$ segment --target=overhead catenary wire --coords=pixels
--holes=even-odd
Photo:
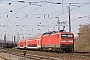
[[[16,22],[14,22],[16,23],[11,26],[9,27],[13,27],[13,25],[14,25],[25,18],[25,17],[20,20]],[[30,14],[37,10],[39,8],[36,9],[30,13]],[[41,7],[41,6],[40,5],[40,7]]]
[[[85,6],[89,4],[90,4],[89,2],[81,4],[79,7],[72,8],[71,11],[72,11]],[[66,13],[68,13],[68,11],[64,11],[66,12],[62,13],[59,15],[58,16],[62,15]],[[39,15],[38,13],[37,15]],[[58,13],[58,12],[57,11],[57,13]],[[52,13],[51,12],[51,14],[52,14]],[[49,20],[49,19],[48,18],[48,20]],[[44,22],[45,22],[45,21],[44,20]]]
[[[88,3],[84,3],[84,6],[83,4],[79,6],[81,6],[82,7],[88,5]],[[75,10],[76,9],[72,9],[71,11]],[[48,21],[46,20],[42,22]],[[50,20],[49,18],[48,20]],[[42,23],[41,21],[40,23]],[[76,7],[75,6],[75,8],[76,8]],[[78,8],[78,7],[77,6],[77,8]],[[62,15],[63,15],[63,14],[62,13]]]
[[[9,19],[11,18],[18,13],[19,13],[20,10],[18,9],[22,9],[31,5],[27,5],[25,4],[24,6],[17,9],[12,10],[13,12],[12,13],[15,11],[17,12],[13,13],[15,14],[13,15],[7,19],[11,20]],[[18,10],[19,11],[17,11],[15,10]],[[17,18],[19,17],[14,17]],[[8,22],[7,20],[6,23]],[[25,17],[24,16],[24,18],[25,18]],[[18,22],[19,22],[19,21],[18,20]]]
[[[30,14],[34,12],[34,11],[38,9],[35,9],[35,10],[30,13]],[[27,14],[27,16],[28,16],[28,15]]]
[[[12,24],[15,25],[16,23],[18,23],[18,22],[15,22],[15,24]],[[42,23],[45,22],[45,21],[39,23]],[[27,15],[29,14],[27,13]],[[25,17],[23,17],[25,19]],[[22,21],[21,19],[20,20]],[[49,20],[51,20],[49,19]],[[19,22],[21,22],[19,21]],[[32,13],[31,14],[32,14]],[[50,15],[50,14],[49,14]],[[27,17],[28,17],[28,16]],[[49,17],[50,18],[50,17]],[[73,20],[74,21],[74,20]]]
[[[40,8],[41,7],[45,5],[47,3],[44,3],[44,4],[32,11],[33,12],[28,13],[27,18],[28,16],[29,15],[31,14]],[[23,19],[25,18],[23,18],[18,21],[18,22],[22,20]],[[14,26],[17,22],[14,24],[13,24]]]

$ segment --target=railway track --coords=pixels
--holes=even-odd
[[[40,59],[45,60],[90,60],[90,53],[88,52],[80,52],[66,53],[62,53],[48,52],[34,51],[26,50],[27,53],[25,57],[23,51],[24,50],[17,50],[8,49],[1,51],[1,52],[10,54],[18,56],[23,57],[34,60],[42,60]]]
[[[14,52],[11,50],[2,50],[4,51],[0,51],[1,52],[10,54],[18,56],[23,57],[34,60],[42,60],[40,59],[45,60],[59,60],[59,58],[48,56],[44,56],[32,54],[26,54],[26,56],[24,56],[24,53],[18,52]]]
[[[0,56],[0,60],[9,60],[5,58],[1,56]]]

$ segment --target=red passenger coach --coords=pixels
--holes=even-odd
[[[26,41],[19,41],[18,44],[18,48],[24,48],[25,42]]]
[[[18,42],[18,48],[21,48],[26,49],[27,47],[27,43],[28,39],[26,38],[23,40]]]
[[[33,39],[28,40],[27,43],[27,49],[41,49],[41,35]]]
[[[28,38],[23,39],[25,40],[19,42],[18,45],[19,48],[30,49],[41,49],[41,34],[40,36],[32,38],[33,39],[29,38],[31,39]]]
[[[34,40],[29,40],[27,41],[27,45],[28,47],[26,48],[31,49],[37,49],[41,48],[41,47],[40,43],[39,45],[40,41],[39,39],[32,39]]]
[[[27,45],[28,47],[26,48],[30,49],[28,48],[32,49],[30,48],[34,49],[37,48],[37,40],[33,39],[35,40],[28,40]]]

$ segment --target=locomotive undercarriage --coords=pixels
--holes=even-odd
[[[74,50],[74,46],[72,45],[67,45],[63,44],[61,45],[55,45],[51,46],[53,45],[48,46],[46,45],[42,46],[41,50],[49,51],[60,52],[67,52],[68,53],[73,51]]]
[[[74,49],[74,45],[73,44],[69,45],[65,44],[67,45],[63,44],[59,46],[62,48],[60,49],[64,52],[67,52],[68,53],[73,51]]]

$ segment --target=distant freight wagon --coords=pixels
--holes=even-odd
[[[18,48],[32,49],[43,50],[50,51],[63,52],[72,52],[74,49],[74,34],[71,32],[60,31],[60,32],[53,31],[51,32],[47,32],[41,35],[34,38],[35,39],[30,39],[26,38],[22,41],[19,41],[18,44]]]
[[[17,46],[17,44],[16,43],[11,41],[7,41],[5,42],[4,40],[0,40],[0,48],[12,48]]]

